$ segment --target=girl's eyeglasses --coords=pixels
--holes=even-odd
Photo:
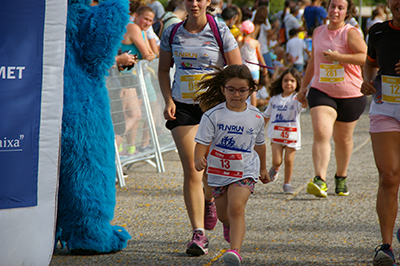
[[[226,87],[224,87],[229,95],[233,95],[238,91],[240,96],[244,96],[248,94],[249,88],[247,88],[243,87],[238,89],[230,86]]]

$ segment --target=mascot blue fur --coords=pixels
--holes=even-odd
[[[114,136],[110,112],[110,106],[105,81],[108,69],[113,65],[129,16],[129,5],[127,0],[103,0],[98,6],[90,7],[90,0],[69,0],[66,35],[66,48],[64,78],[64,105],[62,123],[62,137],[57,226],[57,238],[62,244],[66,244],[69,251],[74,254],[92,254],[111,253],[121,250],[127,246],[127,241],[131,238],[128,232],[121,227],[109,224],[113,218],[116,201],[116,193],[115,182],[116,178]]]

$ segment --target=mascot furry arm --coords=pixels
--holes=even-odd
[[[109,223],[113,218],[116,201],[115,178],[116,180],[114,137],[108,95],[105,85],[105,78],[107,71],[112,65],[129,17],[128,0],[109,0],[101,1],[99,6],[91,7],[89,0],[69,0],[66,36],[66,48],[64,78],[64,104],[62,126],[62,138],[57,225],[57,237],[62,243],[66,242],[68,248],[72,253],[88,254],[107,253],[119,251],[126,247],[130,235],[126,230],[118,226],[113,226]]]

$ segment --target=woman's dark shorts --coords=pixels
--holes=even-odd
[[[176,110],[175,115],[176,119],[171,121],[168,120],[166,123],[166,128],[170,130],[171,130],[176,127],[180,126],[191,125],[195,125],[199,124],[203,113],[200,108],[198,104],[186,104],[175,101],[174,102],[176,106]]]
[[[361,115],[364,111],[367,103],[367,99],[365,95],[360,97],[354,98],[333,98],[315,88],[310,88],[310,90],[307,98],[310,109],[314,107],[323,105],[331,107],[335,109],[337,113],[337,117],[336,121],[343,122],[352,122],[358,120]]]

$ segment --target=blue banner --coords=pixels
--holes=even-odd
[[[45,1],[17,0],[10,1],[6,0],[0,0],[0,122],[0,209],[36,206],[38,195],[38,157],[42,80],[43,58],[43,46]]]

